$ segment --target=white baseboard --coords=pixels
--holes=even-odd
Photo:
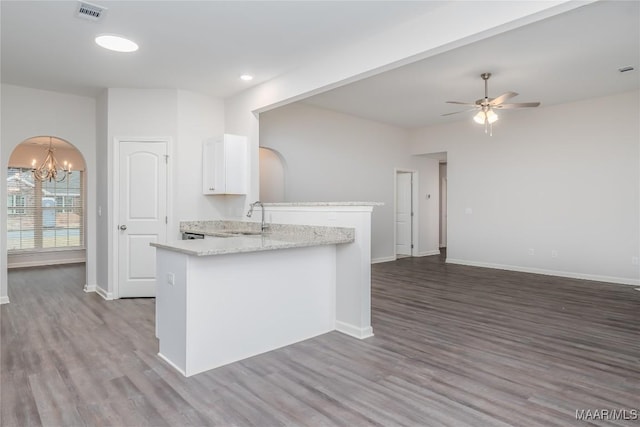
[[[186,373],[181,369],[177,366],[171,361],[163,355],[161,353],[157,353],[158,356],[164,361],[184,376],[187,377]]]
[[[633,279],[609,276],[605,276],[579,273],[554,270],[508,265],[480,262],[458,259],[447,258],[446,263],[496,269],[512,271],[538,274],[577,279],[587,280],[634,286],[640,285],[640,279]]]
[[[83,289],[84,291],[84,292],[88,293],[92,292],[96,292],[97,288],[97,285],[91,285],[85,284]]]
[[[113,294],[110,292],[108,292],[102,288],[98,285],[95,285],[95,292],[99,294],[102,298],[108,301],[114,299]]]
[[[27,261],[9,262],[7,266],[8,269],[18,268],[33,267],[45,266],[52,265],[69,264],[76,263],[82,263],[86,262],[86,258],[82,257],[83,258],[70,258],[58,260],[49,260],[31,261]]]
[[[374,336],[373,331],[371,326],[363,328],[357,327],[353,325],[340,321],[336,321],[336,330],[347,335],[360,339],[368,338]]]
[[[416,255],[419,257],[436,255],[440,255],[441,253],[439,249],[434,249],[436,250],[432,250],[423,252],[420,252]]]
[[[384,257],[376,258],[371,260],[371,264],[383,263],[386,262],[395,261],[397,257],[393,256],[389,256],[391,257]]]
[[[1,296],[0,299],[0,305],[5,304],[11,303],[8,296]]]
[[[375,264],[380,263],[395,261],[398,259],[397,256],[391,256],[387,257],[382,257],[376,258],[371,260],[371,264]],[[432,250],[423,252],[419,252],[415,255],[410,255],[412,256],[419,257],[436,255],[440,255],[440,251],[441,250],[437,249],[436,250]]]

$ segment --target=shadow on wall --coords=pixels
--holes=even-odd
[[[286,164],[283,157],[278,151],[260,146],[259,151],[260,198],[262,202],[280,202],[285,201],[285,174]]]

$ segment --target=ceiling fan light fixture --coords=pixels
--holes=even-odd
[[[487,117],[484,111],[480,110],[476,115],[474,115],[473,119],[476,123],[480,124],[484,124]]]
[[[496,122],[499,118],[497,114],[489,107],[485,107],[477,113],[473,118],[474,121],[479,124],[485,124],[487,123],[492,124]]]
[[[541,102],[534,102],[514,103],[504,104],[505,101],[519,95],[515,92],[506,92],[499,96],[491,99],[488,94],[488,80],[491,76],[491,73],[484,73],[479,77],[483,78],[485,90],[484,98],[479,99],[474,102],[446,101],[448,103],[472,107],[468,110],[442,114],[445,116],[461,113],[468,111],[477,111],[473,118],[475,122],[485,126],[485,133],[492,135],[492,125],[500,118],[494,110],[505,108],[510,109],[519,108],[538,107]]]

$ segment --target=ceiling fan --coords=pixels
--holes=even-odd
[[[491,73],[484,73],[479,76],[484,80],[485,88],[485,94],[484,98],[479,99],[472,103],[453,101],[447,101],[447,103],[469,106],[473,108],[466,110],[443,114],[441,116],[446,116],[471,111],[479,111],[474,117],[474,121],[485,126],[485,133],[492,132],[491,125],[498,120],[498,116],[494,110],[499,109],[509,109],[533,107],[538,107],[541,102],[529,102],[504,104],[505,101],[518,95],[518,93],[512,92],[507,92],[495,98],[488,98],[488,80],[491,76]]]

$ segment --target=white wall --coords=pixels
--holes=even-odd
[[[151,90],[111,88],[106,90],[98,100],[99,125],[98,150],[100,154],[101,166],[99,187],[101,191],[98,203],[100,215],[99,219],[100,225],[99,237],[101,244],[98,261],[100,265],[98,278],[97,289],[100,294],[108,298],[113,296],[114,285],[112,273],[115,267],[114,246],[113,231],[117,224],[117,217],[112,211],[117,191],[113,186],[114,151],[113,146],[116,138],[139,137],[165,137],[175,142],[177,131],[177,90]]]
[[[418,170],[418,161],[409,155],[407,140],[407,130],[303,104],[296,103],[261,114],[260,119],[260,145],[278,151],[283,157],[287,165],[285,176],[285,201],[369,201],[384,202],[385,206],[374,208],[372,219],[372,259],[390,258],[394,257],[394,192],[395,168],[413,170]]]
[[[33,136],[49,135],[59,137],[73,144],[82,154],[86,163],[87,191],[87,275],[86,280],[89,285],[96,283],[96,209],[96,101],[91,98],[2,84],[1,109],[1,133],[2,169],[6,170],[10,154],[19,143]],[[6,242],[6,185],[0,185],[0,199],[3,207],[0,212],[0,278],[0,298],[7,297]]]
[[[567,104],[516,111],[503,111],[491,137],[485,135],[483,129],[470,120],[416,130],[411,136],[413,154],[447,151],[448,197],[448,260],[457,262],[604,280],[623,283],[639,283],[639,265],[632,265],[632,257],[638,257],[640,244],[640,174],[639,170],[640,112],[640,93],[633,92]],[[557,257],[552,257],[552,251],[557,251]]]
[[[108,284],[109,276],[107,259],[108,261],[109,239],[108,234],[110,230],[108,224],[109,217],[108,212],[109,203],[108,198],[109,184],[108,159],[108,91],[104,90],[97,98],[96,103],[96,157],[101,160],[97,162],[96,211],[96,221],[97,225],[96,234],[96,240],[98,243],[96,253],[97,262],[96,281],[90,290],[106,289]]]
[[[111,273],[115,267],[113,254],[115,241],[112,232],[117,224],[117,217],[112,213],[113,202],[118,193],[112,184],[113,176],[114,154],[113,145],[118,138],[168,138],[171,142],[170,160],[169,165],[172,176],[170,187],[168,239],[179,239],[179,221],[222,218],[226,209],[225,197],[207,196],[202,195],[202,141],[224,133],[224,108],[222,100],[196,93],[185,91],[110,88],[98,100],[99,121],[104,127],[100,133],[98,149],[105,160],[101,176],[102,191],[99,203],[103,215],[99,219],[101,226],[99,237],[105,244],[100,253],[99,292],[110,298],[114,288]]]
[[[209,97],[205,95],[184,91],[178,91],[177,122],[177,140],[173,149],[174,159],[173,165],[174,179],[174,209],[173,213],[175,228],[173,237],[178,237],[178,222],[183,221],[222,218],[224,209],[223,202],[225,196],[203,196],[202,191],[202,142],[206,139],[221,135],[225,132],[224,125],[224,105],[222,100]]]
[[[247,136],[249,156],[249,182],[247,196],[242,198],[235,196],[224,196],[228,201],[224,217],[230,219],[243,219],[243,213],[247,211],[248,205],[254,201],[259,200],[260,191],[259,190],[259,133],[260,123],[257,115],[253,113],[255,100],[254,93],[251,89],[233,97],[225,100],[225,132],[245,136]]]

